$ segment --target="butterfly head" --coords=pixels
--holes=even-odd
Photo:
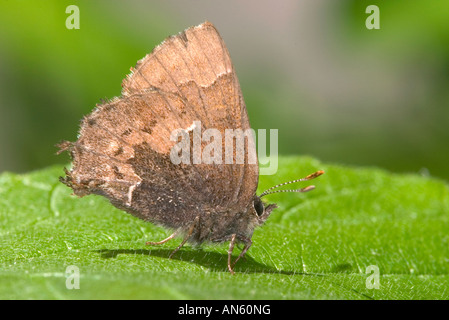
[[[273,210],[277,208],[277,204],[267,204],[263,202],[259,196],[255,195],[253,199],[252,207],[251,210],[252,214],[256,221],[257,225],[262,225],[268,218]]]
[[[316,187],[312,185],[302,188],[297,189],[281,190],[274,190],[280,187],[285,185],[290,184],[297,182],[306,181],[314,179],[323,174],[324,174],[324,171],[320,170],[303,178],[279,184],[270,188],[266,190],[259,196],[255,195],[253,199],[253,204],[252,211],[254,216],[257,217],[257,222],[260,226],[266,221],[271,213],[278,206],[275,204],[266,204],[260,199],[269,194],[285,192],[307,192],[312,190]]]

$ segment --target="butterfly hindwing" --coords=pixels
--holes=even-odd
[[[226,130],[240,129],[244,131],[250,129],[247,113],[237,78],[224,42],[212,24],[207,22],[167,39],[139,62],[123,83],[122,96],[97,107],[95,111],[83,120],[78,141],[72,144],[73,168],[66,179],[78,195],[95,193],[107,196],[113,204],[130,212],[141,218],[173,228],[192,222],[201,210],[217,212],[247,207],[256,192],[258,177],[258,162],[249,164],[246,156],[244,164],[236,164],[236,150],[232,151],[233,164],[226,164],[224,160]],[[216,129],[222,136],[222,163],[174,164],[170,158],[170,152],[176,143],[170,137],[174,130],[183,129],[193,134],[193,129],[199,122],[201,133],[208,129]],[[251,135],[245,144],[245,152],[255,154],[254,142]],[[200,146],[202,151],[208,143],[203,141]]]

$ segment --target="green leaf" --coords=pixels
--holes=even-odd
[[[56,166],[22,175],[3,173],[0,177],[0,299],[185,299],[449,299],[449,275],[449,187],[445,182],[428,177],[390,173],[376,168],[353,168],[322,163],[310,157],[280,157],[278,174],[271,176],[261,176],[259,192],[275,184],[299,178],[320,169],[327,173],[314,181],[316,189],[305,194],[287,193],[268,195],[266,199],[279,205],[265,225],[255,231],[252,246],[246,257],[236,265],[234,277],[226,269],[228,244],[196,247],[187,244],[170,260],[168,255],[180,242],[176,239],[158,247],[145,245],[145,241],[158,241],[169,235],[168,231],[137,219],[115,208],[99,195],[80,198],[71,195],[71,190],[57,181],[63,173],[62,167]],[[78,266],[80,274],[80,289],[67,289],[66,282],[72,283],[71,273],[66,271],[69,266]],[[375,266],[380,272],[378,289],[366,285],[376,283],[368,266]]]

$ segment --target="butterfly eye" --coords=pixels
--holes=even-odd
[[[256,197],[254,201],[254,209],[255,209],[258,216],[261,216],[264,212],[264,206],[260,198]]]

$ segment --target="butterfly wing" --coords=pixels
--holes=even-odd
[[[227,50],[222,39],[213,25],[207,22],[167,39],[139,62],[123,83],[122,97],[113,100],[97,107],[95,111],[83,120],[78,141],[71,145],[73,168],[65,180],[78,195],[95,193],[107,196],[113,204],[128,211],[141,218],[170,227],[176,228],[193,221],[202,209],[216,212],[246,208],[256,192],[258,177],[258,163],[249,164],[247,156],[243,164],[238,164],[236,150],[232,151],[233,164],[184,164],[174,165],[170,158],[170,151],[176,143],[170,139],[171,133],[178,129],[189,129],[196,123],[201,125],[201,132],[214,128],[222,134],[222,148],[224,156],[226,129],[250,129],[247,113],[238,81]],[[246,152],[255,156],[254,140],[250,134],[245,142]],[[206,143],[200,144],[203,151]]]

